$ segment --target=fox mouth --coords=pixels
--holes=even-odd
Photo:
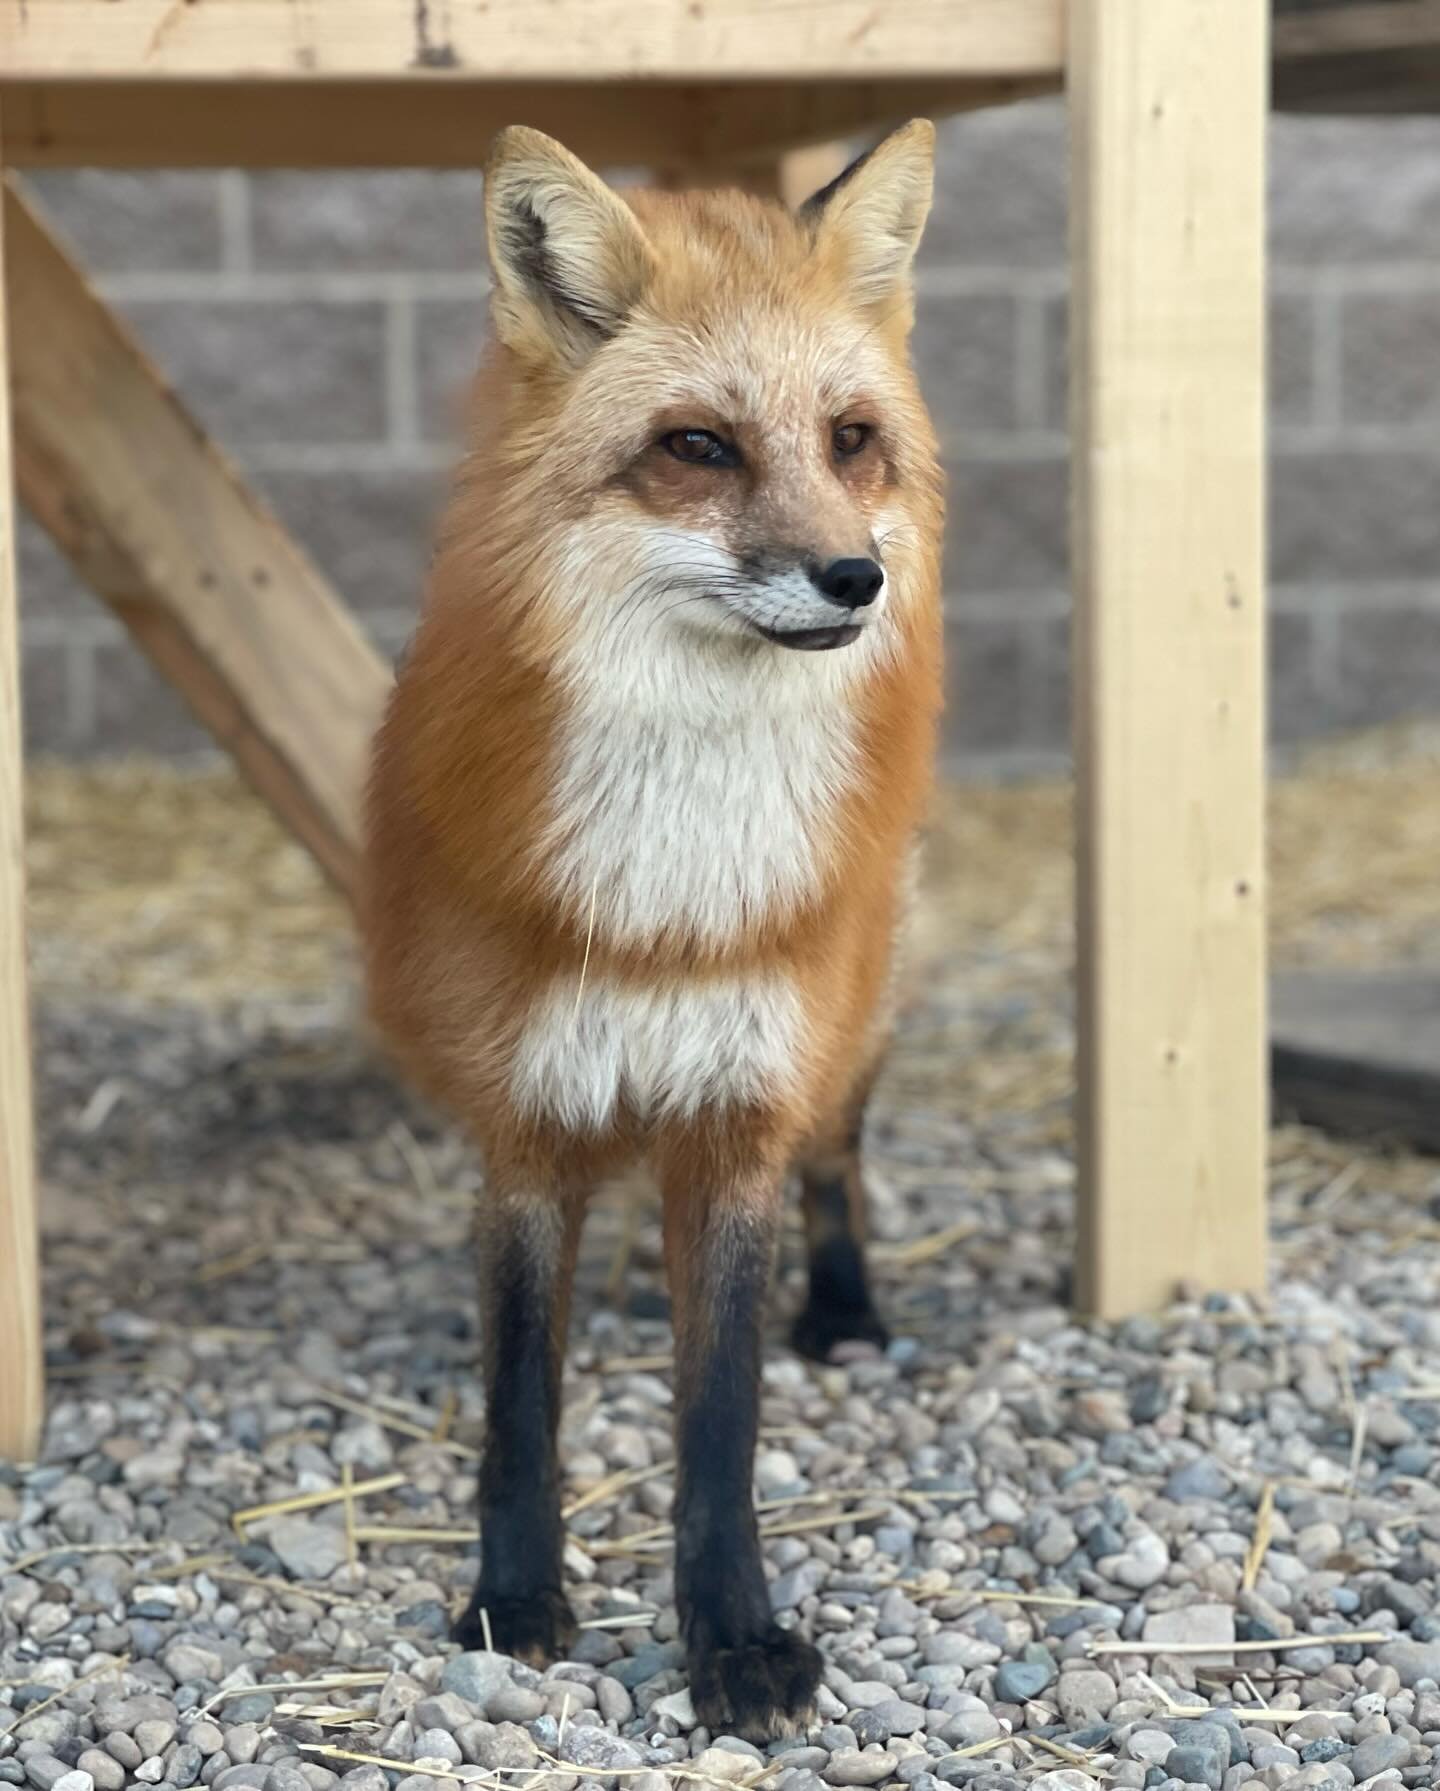
[[[776,629],[755,624],[758,632],[769,641],[792,650],[813,652],[826,651],[846,646],[858,638],[862,631],[862,625],[849,623],[836,625],[789,630]]]

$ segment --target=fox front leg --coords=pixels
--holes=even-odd
[[[774,1620],[762,1563],[751,1481],[758,1425],[762,1320],[777,1232],[782,1176],[758,1193],[742,1183],[696,1184],[693,1171],[661,1178],[665,1197],[665,1232],[676,1340],[677,1458],[675,1585],[694,1708],[705,1726],[760,1741],[795,1732],[812,1722],[822,1663],[818,1650]]]
[[[481,1290],[484,1311],[487,1420],[480,1476],[481,1566],[477,1585],[453,1635],[467,1649],[493,1648],[539,1666],[564,1655],[574,1638],[576,1624],[561,1583],[563,1541],[557,1444],[562,1368],[570,1289],[583,1211],[583,1198],[574,1192],[537,1194],[500,1187],[487,1189],[480,1218]]]

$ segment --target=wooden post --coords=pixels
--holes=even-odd
[[[17,601],[14,547],[15,498],[11,473],[3,226],[0,222],[0,1459],[32,1459],[38,1447],[43,1405],[25,935],[25,886]]]
[[[1264,949],[1263,166],[1267,89],[1267,7],[1243,0],[1071,0],[1069,67],[1072,122],[1074,547],[1079,868],[1080,1303],[1111,1317],[1165,1303],[1182,1280],[1212,1289],[1257,1289],[1264,1283],[1266,1103]]]

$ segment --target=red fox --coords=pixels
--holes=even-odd
[[[867,1285],[859,1148],[863,1106],[887,1039],[913,846],[927,793],[940,695],[939,550],[943,501],[935,442],[909,360],[912,260],[931,200],[934,128],[918,120],[894,132],[796,211],[742,192],[616,193],[555,141],[519,126],[497,139],[484,186],[494,333],[476,388],[470,443],[442,529],[423,618],[378,738],[370,793],[364,921],[373,1012],[405,1065],[470,1127],[482,1150],[487,1181],[480,1214],[487,1428],[480,1479],[481,1571],[456,1638],[540,1662],[564,1652],[575,1626],[563,1589],[557,1430],[569,1289],[587,1197],[599,1179],[643,1159],[659,1182],[676,1351],[675,1593],[696,1712],[704,1725],[762,1739],[792,1731],[811,1716],[822,1660],[771,1612],[751,1495],[764,1309],[787,1174],[799,1168],[809,1251],[809,1298],[793,1329],[798,1349],[822,1359],[844,1339],[886,1340]]]

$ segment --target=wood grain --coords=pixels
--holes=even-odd
[[[6,307],[4,301],[5,228],[0,220],[0,1458],[28,1460],[37,1452],[43,1405],[29,1026],[26,967],[23,799],[14,536],[15,501],[11,471]]]
[[[89,585],[109,604],[263,796],[343,889],[354,887],[367,747],[389,685],[389,672],[315,567],[242,482],[12,186],[4,197],[13,346],[16,462],[22,496]]]
[[[1264,941],[1263,213],[1267,67],[1265,11],[1248,0],[1076,0],[1071,9],[1073,291],[1071,376],[1074,455],[1079,916],[1080,1295],[1087,1310],[1111,1316],[1164,1304],[1182,1281],[1220,1289],[1256,1289],[1264,1283],[1266,1099]]]
[[[490,80],[574,76],[592,82],[655,77],[709,79],[960,73],[974,76],[1051,74],[1061,68],[1062,0],[786,0],[483,0],[405,0],[85,0],[0,0],[0,65],[19,76],[386,77],[422,73],[438,80],[478,75]]]

